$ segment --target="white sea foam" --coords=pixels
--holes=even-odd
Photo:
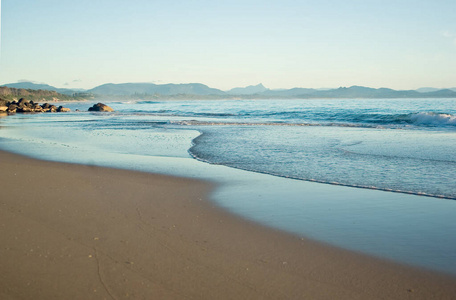
[[[421,125],[447,126],[456,126],[456,116],[454,115],[448,114],[444,114],[429,112],[419,112],[421,113],[416,113],[411,116],[411,120],[414,124]]]

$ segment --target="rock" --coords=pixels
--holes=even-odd
[[[6,110],[10,113],[15,113],[17,110],[18,106],[15,104],[11,104],[8,106],[8,110]]]
[[[72,111],[68,108],[62,107],[64,106],[60,106],[57,108],[57,112],[69,112]]]
[[[113,112],[114,110],[110,107],[102,103],[99,103],[95,104],[87,110],[90,111],[107,112]]]
[[[26,106],[21,106],[23,107],[18,107],[16,111],[16,112],[21,113],[31,112],[35,111],[33,109]]]
[[[20,107],[28,107],[30,104],[30,102],[23,98],[19,99],[17,106],[18,105]]]
[[[16,113],[45,112],[67,112],[72,111],[69,109],[62,106],[57,107],[57,106],[46,103],[41,105],[32,101],[28,101],[22,98],[18,101],[13,101],[9,102],[0,98],[0,112]]]

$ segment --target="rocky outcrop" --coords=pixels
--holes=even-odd
[[[20,113],[27,113],[50,112],[70,112],[70,109],[62,106],[57,107],[57,106],[47,103],[41,105],[32,101],[29,101],[24,98],[22,98],[17,101],[8,101],[0,98],[0,113],[6,115],[5,113],[9,114]],[[97,112],[112,112],[115,110],[110,107],[102,103],[97,103],[88,109],[88,111]]]
[[[57,107],[48,103],[41,105],[32,101],[29,101],[23,98],[18,101],[13,101],[7,102],[9,101],[0,100],[0,111],[5,111],[8,113],[21,113],[44,112],[68,112],[71,110],[68,108],[64,108],[63,106]]]
[[[16,113],[18,106],[14,103],[12,103],[8,105],[8,109],[7,112],[10,113]]]
[[[62,107],[64,106],[60,106],[57,108],[57,112],[69,112],[72,111],[68,108]]]
[[[99,103],[95,104],[91,107],[87,110],[89,111],[102,112],[112,112],[115,110],[110,107],[102,103]]]

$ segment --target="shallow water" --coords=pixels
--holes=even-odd
[[[289,177],[373,188],[439,195],[450,198],[455,196],[455,140],[456,127],[447,120],[441,123],[414,124],[397,122],[385,124],[384,120],[394,115],[416,115],[423,109],[430,111],[429,103],[418,100],[414,107],[401,109],[386,105],[384,109],[372,107],[384,101],[391,104],[391,100],[378,101],[374,104],[366,100],[314,101],[286,101],[213,101],[146,103],[135,105],[131,103],[110,103],[118,112],[111,114],[85,113],[21,115],[0,119],[0,148],[44,159],[123,168],[211,180],[222,184],[213,195],[213,200],[228,210],[270,226],[353,250],[360,251],[403,262],[456,274],[456,224],[452,221],[456,215],[456,202],[451,200],[315,183],[285,178]],[[333,124],[335,118],[341,119],[360,110],[377,111],[377,118],[381,110],[383,125],[366,122]],[[301,120],[319,126],[298,125],[296,116],[299,109],[316,118]],[[455,100],[445,100],[434,107],[432,111],[454,114],[440,106],[452,104]],[[76,103],[65,105],[74,108],[90,107],[89,103]],[[251,171],[275,174],[281,177],[255,173]],[[325,110],[326,121],[320,120]],[[337,116],[338,109],[344,116]]]
[[[335,127],[297,127],[283,128],[279,126],[231,126],[221,127],[202,128],[203,135],[197,138],[191,152],[197,158],[207,162],[220,164],[238,168],[286,177],[328,183],[334,183],[358,187],[373,188],[456,199],[456,132],[436,131],[408,130]]]

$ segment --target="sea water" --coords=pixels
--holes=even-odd
[[[456,99],[320,99],[308,100],[124,101],[107,103],[117,111],[113,113],[74,112],[66,114],[15,115],[0,119],[0,148],[44,159],[124,168],[199,178],[219,182],[220,186],[212,196],[214,201],[228,210],[267,225],[349,249],[456,274],[456,154]],[[92,103],[66,103],[66,107],[86,111]]]

